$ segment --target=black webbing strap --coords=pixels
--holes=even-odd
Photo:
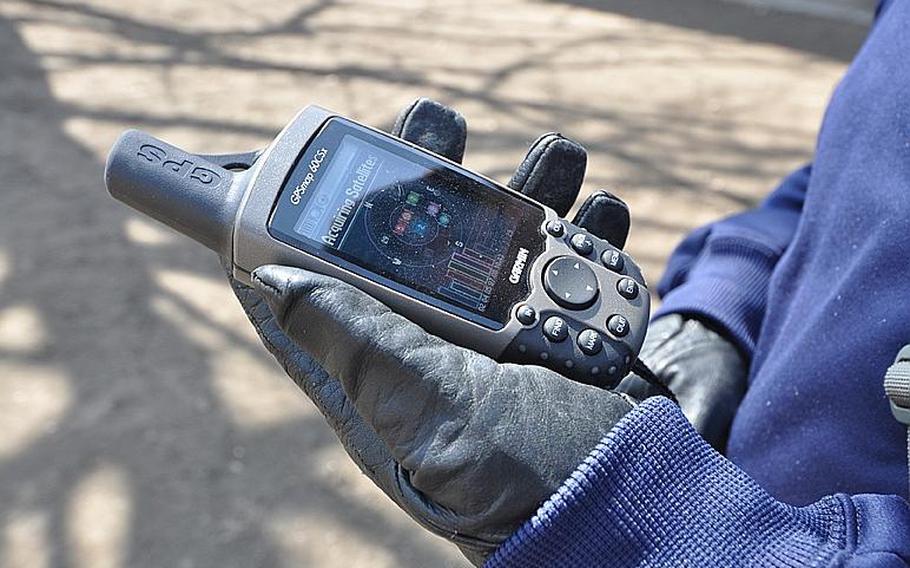
[[[906,345],[900,351],[894,363],[886,372],[884,382],[884,389],[889,399],[892,412],[895,418],[907,427],[907,437],[908,467],[910,467],[910,345]],[[910,482],[910,476],[907,481]],[[907,494],[910,495],[910,489]]]

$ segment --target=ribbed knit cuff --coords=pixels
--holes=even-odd
[[[773,269],[782,251],[772,249],[742,236],[715,234],[710,237],[699,260],[689,273],[685,282],[667,293],[659,310],[654,314],[654,318],[673,313],[696,316],[709,320],[727,332],[727,336],[733,341],[749,356],[753,353],[765,310],[769,283]]]
[[[632,410],[591,453],[559,490],[538,511],[486,564],[490,567],[560,567],[755,566],[793,567],[824,566],[839,554],[852,550],[857,532],[852,500],[845,496],[833,496],[803,508],[790,507],[772,498],[742,471],[716,452],[695,432],[675,405],[662,398],[651,398]]]

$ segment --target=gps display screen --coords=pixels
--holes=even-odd
[[[491,328],[501,328],[508,319],[511,305],[529,295],[528,266],[543,248],[539,228],[545,218],[541,207],[501,190],[484,179],[393,139],[340,118],[333,118],[305,149],[281,190],[269,229],[277,239],[325,258],[330,255],[334,263]]]

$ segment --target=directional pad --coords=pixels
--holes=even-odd
[[[596,275],[586,262],[576,257],[563,256],[555,259],[548,264],[544,272],[544,287],[550,297],[560,305],[568,309],[579,310],[589,307],[597,297],[598,291],[598,284]]]

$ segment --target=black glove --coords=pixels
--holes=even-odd
[[[526,521],[561,484],[634,403],[630,397],[572,381],[541,367],[503,364],[435,337],[355,288],[331,278],[288,267],[266,265],[253,272],[256,291],[232,280],[232,286],[263,341],[296,383],[313,400],[361,470],[398,505],[427,529],[456,543],[472,562],[478,565]],[[547,134],[535,142],[510,185],[564,213],[576,198],[585,171],[585,149],[557,134]],[[466,134],[464,119],[454,111],[425,99],[404,110],[392,133],[460,162]],[[616,230],[616,224],[629,226],[626,207],[606,193],[597,193],[583,206],[580,220],[591,233],[625,241],[625,230]]]
[[[675,394],[684,413],[700,434],[717,449],[723,451],[733,418],[746,391],[748,371],[747,361],[733,344],[702,321],[672,313],[651,322],[639,357],[663,383]],[[624,379],[617,389],[640,399],[656,393],[652,386],[633,374]]]

